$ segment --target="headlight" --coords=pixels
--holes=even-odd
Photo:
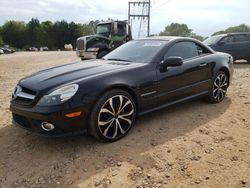
[[[73,97],[76,93],[79,87],[79,85],[77,84],[74,84],[70,85],[64,86],[56,90],[49,94],[42,97],[39,101],[37,105],[42,106],[48,106],[61,104],[66,101]]]

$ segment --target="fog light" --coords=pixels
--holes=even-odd
[[[50,131],[54,129],[56,127],[52,124],[47,122],[42,122],[41,124],[41,128],[46,131]]]

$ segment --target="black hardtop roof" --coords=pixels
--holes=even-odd
[[[153,36],[151,37],[147,37],[140,39],[136,39],[139,40],[161,40],[166,41],[181,40],[187,40],[196,41],[198,40],[189,37],[173,36]]]

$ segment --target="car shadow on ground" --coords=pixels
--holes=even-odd
[[[123,139],[113,143],[100,143],[93,138],[85,135],[56,139],[50,139],[36,136],[28,132],[17,127],[9,126],[0,129],[0,137],[1,161],[0,166],[1,170],[0,174],[0,178],[7,178],[6,183],[8,182],[8,177],[28,177],[33,174],[44,177],[54,174],[58,175],[58,179],[66,179],[70,175],[81,173],[81,181],[103,169],[116,164],[119,161],[128,161],[135,165],[141,161],[150,162],[143,159],[140,154],[146,152],[151,148],[158,145],[165,144],[172,139],[182,136],[188,135],[193,130],[208,123],[213,120],[220,117],[228,108],[231,104],[231,100],[228,96],[222,103],[216,104],[210,104],[202,100],[198,100],[190,101],[175,105],[143,116],[138,119],[135,126],[131,130],[129,134]]]

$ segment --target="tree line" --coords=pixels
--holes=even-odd
[[[164,28],[166,29],[158,34],[161,36],[176,36],[191,37],[196,39],[202,41],[206,38],[205,37],[198,35],[191,30],[193,29],[187,28],[189,27],[185,24],[176,23],[172,23]],[[250,32],[250,26],[248,26],[244,24],[240,24],[240,25],[227,28],[226,30],[223,30],[213,33],[212,36],[220,34],[230,33],[237,32]]]
[[[60,21],[53,22],[49,21],[40,22],[37,18],[32,18],[28,23],[17,21],[7,21],[4,25],[0,27],[0,46],[7,44],[15,48],[22,49],[27,49],[32,46],[37,47],[47,46],[51,50],[63,49],[64,44],[72,44],[75,49],[76,39],[81,36],[94,34],[95,32],[96,24],[99,23],[99,20],[89,22],[88,24],[83,24],[72,22],[69,23],[64,20]],[[164,31],[163,31],[155,35],[166,36],[178,36],[191,37],[203,41],[205,38],[202,36],[195,33],[185,24],[176,23],[172,23],[165,27]],[[230,27],[225,30],[216,32],[212,35],[215,35],[224,33],[237,32],[250,32],[250,26],[241,23],[241,25]]]
[[[91,22],[88,24],[82,24],[71,22],[69,23],[64,20],[60,21],[53,22],[49,21],[40,22],[37,18],[32,18],[28,23],[17,21],[7,21],[4,25],[0,27],[0,46],[7,44],[13,47],[20,49],[27,49],[32,46],[37,47],[47,46],[50,50],[62,49],[65,44],[72,44],[75,48],[76,39],[81,36],[93,34],[95,26],[94,27],[95,22]]]

